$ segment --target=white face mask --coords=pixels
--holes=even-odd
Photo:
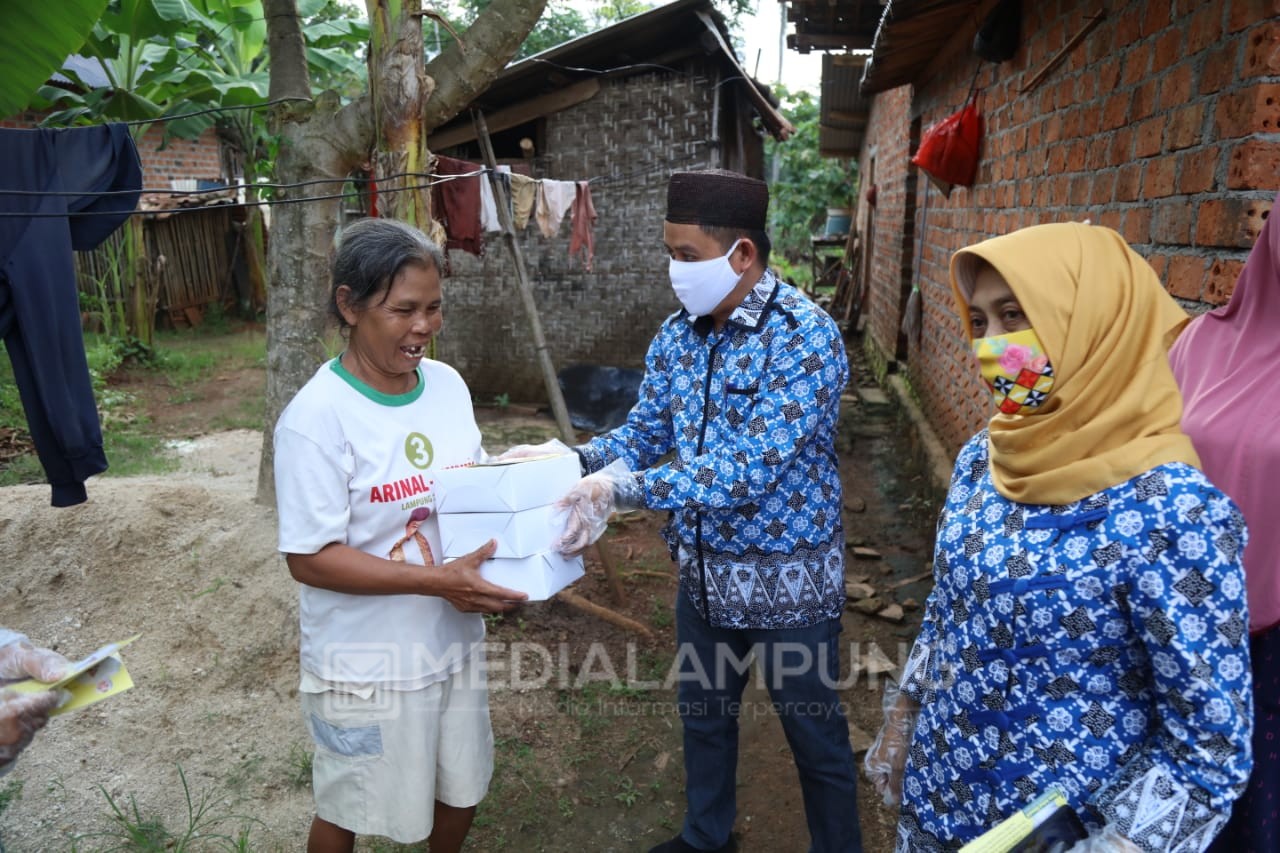
[[[737,240],[725,255],[705,261],[678,261],[673,258],[669,263],[669,274],[673,289],[680,302],[691,315],[699,317],[710,314],[736,287],[741,277],[739,273],[734,271],[729,259],[741,240]]]

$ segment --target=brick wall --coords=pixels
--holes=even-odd
[[[211,128],[194,140],[171,138],[165,147],[161,150],[162,128],[153,124],[137,143],[140,158],[143,165],[144,177],[143,183],[146,188],[169,189],[171,180],[192,179],[216,180],[224,177],[221,163],[219,143],[215,131]]]
[[[1095,2],[1024,2],[1022,44],[1015,58],[998,66],[984,62],[977,80],[984,88],[985,148],[974,188],[955,188],[949,200],[930,187],[926,215],[923,179],[913,188],[904,144],[914,117],[926,127],[961,106],[978,64],[966,48],[934,79],[875,97],[861,167],[874,152],[878,195],[869,324],[871,344],[892,360],[900,316],[901,253],[895,244],[908,239],[922,259],[916,272],[924,300],[923,333],[909,343],[905,365],[912,387],[946,443],[954,449],[986,422],[991,410],[971,361],[948,287],[949,255],[963,246],[1030,224],[1085,219],[1116,229],[1152,264],[1172,294],[1194,312],[1224,303],[1280,185],[1280,1],[1236,0],[1208,3],[1190,0],[1133,0],[1112,4],[1106,19],[1033,91],[1019,91],[1083,25]],[[899,198],[915,192],[915,211]]]
[[[718,155],[711,145],[713,96],[709,80],[702,76],[647,74],[603,82],[600,92],[591,100],[546,118],[546,156],[538,159],[534,177],[570,180],[616,175],[624,177],[592,183],[592,197],[598,216],[595,227],[595,267],[589,274],[569,254],[570,220],[566,217],[557,236],[545,239],[532,221],[520,240],[551,358],[557,369],[579,362],[639,368],[656,329],[679,306],[669,285],[662,230],[668,174],[681,169],[719,166]],[[451,253],[454,274],[445,281],[445,325],[437,355],[460,371],[479,398],[505,393],[513,400],[546,400],[544,387],[510,256],[498,233],[486,236],[486,254],[478,259],[457,250]]]
[[[161,151],[162,127],[153,124],[136,144],[143,169],[143,186],[148,189],[168,190],[172,179],[218,179],[223,177],[218,139],[214,130],[210,128],[195,140],[171,139],[165,148]],[[44,116],[37,113],[27,112],[0,121],[0,127],[29,128],[37,126]]]

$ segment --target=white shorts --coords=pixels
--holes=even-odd
[[[413,691],[395,691],[378,687],[368,699],[336,691],[300,694],[303,713],[316,746],[313,764],[313,788],[318,817],[361,835],[382,835],[402,844],[426,840],[431,832],[435,800],[460,808],[476,806],[487,792],[493,769],[493,741],[482,652],[478,649],[469,656],[461,669],[446,679]]]

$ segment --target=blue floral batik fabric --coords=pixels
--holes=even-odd
[[[1194,467],[1169,463],[1068,506],[1024,505],[1007,500],[995,490],[988,468],[988,439],[984,431],[962,448],[938,526],[934,590],[927,603],[924,624],[903,673],[903,690],[922,704],[905,774],[898,851],[955,850],[1029,802],[1052,785],[1063,791],[1087,825],[1111,823],[1143,851],[1201,851],[1221,828],[1251,769],[1251,690],[1244,579],[1241,562],[1247,532],[1238,508]]]
[[[835,321],[802,294],[767,271],[718,333],[707,318],[694,318],[682,311],[668,318],[650,346],[638,401],[624,425],[578,448],[590,472],[621,458],[635,472],[648,508],[672,512],[664,534],[680,567],[681,587],[712,626],[732,628],[798,628],[840,616],[845,598],[841,489],[834,443],[841,394],[850,376],[843,340]],[[673,449],[672,460],[654,465]]]

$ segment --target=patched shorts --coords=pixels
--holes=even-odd
[[[300,694],[302,709],[316,747],[313,765],[313,788],[318,817],[361,835],[382,835],[402,844],[426,839],[431,832],[435,800],[460,808],[476,806],[486,793],[493,769],[493,740],[482,656],[478,651],[469,656],[461,669],[442,681],[409,692],[376,688],[369,698],[336,691]]]

